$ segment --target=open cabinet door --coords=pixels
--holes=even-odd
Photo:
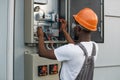
[[[70,20],[70,25],[69,23],[70,27],[74,21],[72,15],[77,13],[77,11],[78,13],[80,9],[81,10],[83,8],[88,7],[94,10],[98,16],[99,20],[98,24],[98,28],[96,32],[95,31],[93,35],[92,33],[92,40],[99,43],[103,43],[104,41],[104,8],[103,10],[104,6],[103,2],[104,4],[103,0],[68,0],[69,8],[68,12],[69,11],[70,18],[69,16],[70,19],[67,20]],[[72,33],[71,35],[73,35]]]

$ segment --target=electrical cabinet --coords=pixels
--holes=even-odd
[[[25,1],[24,4],[25,9],[24,10],[24,23],[25,29],[24,27],[25,35],[24,37],[25,41],[25,54],[24,61],[25,61],[24,65],[24,69],[25,73],[24,72],[25,80],[59,80],[59,72],[60,66],[61,68],[60,62],[56,61],[57,60],[52,60],[38,56],[38,54],[36,54],[38,50],[37,49],[38,38],[37,35],[37,28],[41,26],[44,33],[45,47],[50,50],[50,49],[54,49],[66,43],[66,41],[62,32],[60,32],[60,25],[59,18],[65,18],[63,19],[67,20],[67,1],[63,0],[23,0]],[[69,26],[67,29],[68,33],[69,31]]]
[[[25,14],[25,43],[36,43],[38,42],[37,33],[36,35],[37,29],[37,27],[42,27],[43,31],[45,36],[44,37],[45,43],[51,43],[52,40],[52,43],[64,43],[65,41],[65,40],[62,33],[59,29],[60,29],[59,17],[61,17],[67,20],[67,16],[64,16],[67,14],[66,7],[67,9],[67,4],[66,6],[62,6],[60,5],[65,5],[67,1],[53,0],[25,0],[25,12],[24,10]]]
[[[25,60],[24,65],[25,63],[24,74],[25,74],[24,78],[25,76],[24,80],[59,80],[59,71],[61,66],[59,62],[55,60],[52,60],[44,58],[39,57],[38,54],[35,54],[25,53],[24,62]]]
[[[87,0],[68,0],[65,1],[61,0],[25,0],[25,43],[37,43],[38,39],[37,38],[36,30],[37,32],[37,27],[42,27],[43,30],[45,35],[44,37],[45,43],[51,43],[52,40],[52,43],[57,43],[56,45],[56,47],[58,47],[58,43],[64,43],[66,42],[64,36],[63,38],[63,33],[59,31],[60,27],[59,18],[63,18],[67,20],[68,24],[68,28],[67,26],[68,31],[71,35],[74,40],[74,35],[72,30],[72,26],[71,26],[74,21],[72,15],[77,13],[80,9],[87,7],[88,7],[94,10],[98,16],[99,20],[98,24],[98,28],[96,32],[93,32],[92,36],[92,40],[97,42],[99,43],[103,43],[104,41],[104,4],[103,0],[95,0],[91,1]]]

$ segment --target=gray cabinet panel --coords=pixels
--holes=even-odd
[[[7,42],[6,44],[7,38],[7,6],[8,8],[7,4],[7,0],[0,0],[0,71],[1,69],[0,74],[0,80],[6,80],[6,49],[7,45],[6,47]]]

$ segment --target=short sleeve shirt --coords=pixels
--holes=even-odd
[[[69,44],[62,46],[55,49],[54,52],[57,59],[57,60],[62,62],[63,63],[60,75],[60,79],[63,80],[75,80],[75,79],[79,73],[82,67],[83,63],[85,59],[85,58],[84,54],[82,50],[78,45],[72,44]],[[95,44],[96,48],[96,54],[95,59],[96,61],[96,57],[98,52],[98,46],[95,42],[91,41],[89,42],[81,42],[81,44],[83,44],[87,50],[88,54],[88,56],[90,56],[92,52],[93,43]]]

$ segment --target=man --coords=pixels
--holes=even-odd
[[[96,49],[96,54],[98,51],[98,46],[95,42],[91,41],[91,33],[92,31],[96,31],[97,30],[98,18],[94,11],[89,8],[85,8],[81,10],[75,15],[73,15],[75,22],[76,25],[74,29],[75,36],[77,40],[77,42],[75,43],[67,32],[66,29],[66,21],[64,19],[60,19],[61,25],[61,29],[63,32],[67,41],[68,41],[68,44],[62,46],[57,48],[54,50],[47,50],[44,45],[44,37],[43,37],[44,35],[41,28],[39,26],[38,30],[37,34],[38,32],[39,44],[39,54],[41,57],[45,57],[50,59],[54,59],[59,61],[62,62],[62,67],[60,75],[60,79],[63,80],[75,80],[81,69],[83,65],[85,58],[84,53],[81,48],[77,45],[76,44],[80,43],[87,49],[88,55],[89,56],[90,56],[92,52],[93,44],[94,42]],[[96,59],[96,55],[94,58]]]

